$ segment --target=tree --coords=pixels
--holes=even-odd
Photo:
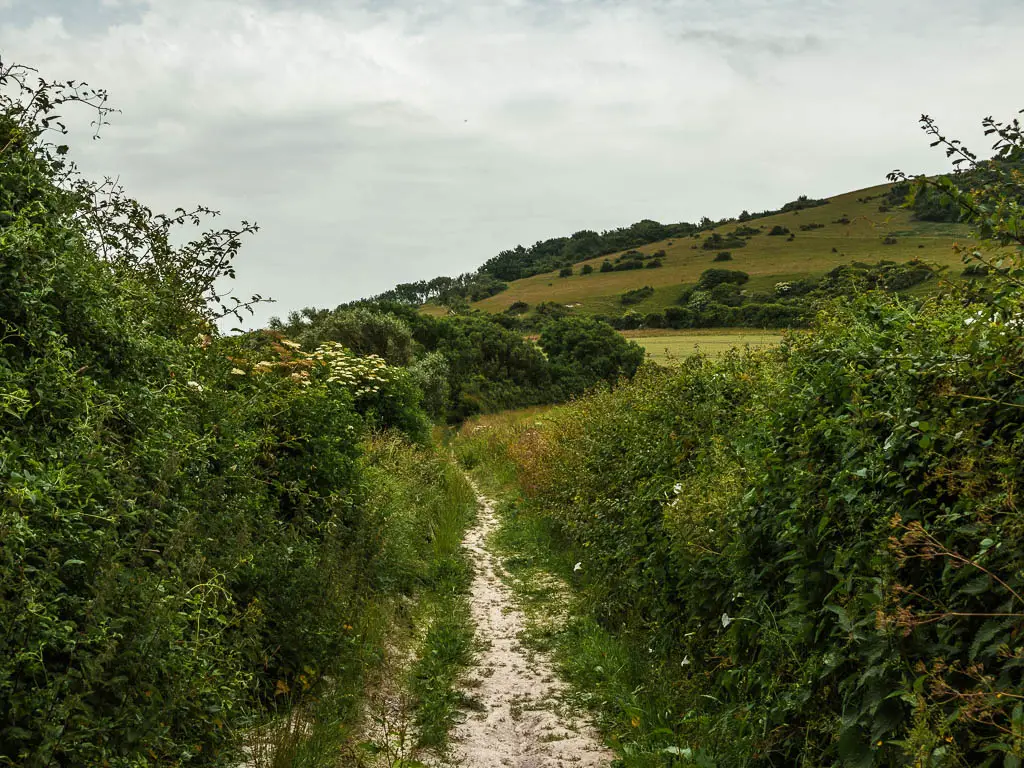
[[[581,393],[601,380],[613,383],[623,376],[631,377],[644,359],[644,351],[642,347],[626,339],[606,323],[583,317],[566,317],[548,324],[542,332],[539,343],[552,365],[556,379],[566,394]]]

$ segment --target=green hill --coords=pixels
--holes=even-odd
[[[949,276],[959,276],[960,262],[951,247],[955,241],[964,241],[969,233],[966,225],[918,220],[911,210],[887,205],[886,195],[893,185],[885,184],[832,197],[823,205],[731,222],[687,236],[670,238],[637,247],[646,264],[657,258],[660,267],[601,272],[604,261],[614,263],[624,252],[584,260],[572,266],[572,276],[561,277],[557,269],[511,282],[505,290],[471,304],[475,307],[493,313],[503,312],[518,302],[526,303],[530,312],[543,301],[572,306],[577,313],[620,315],[628,309],[642,314],[661,310],[675,303],[684,284],[694,284],[705,270],[718,267],[744,271],[750,275],[745,291],[771,293],[778,282],[820,277],[840,265],[856,262],[875,263],[882,260],[904,262],[916,259],[950,267]],[[646,286],[654,291],[627,306],[621,301],[623,293]],[[759,233],[738,238],[730,237],[738,228],[759,228]],[[722,247],[704,245],[716,234],[725,240]],[[715,260],[720,251],[729,251],[731,259],[720,263]],[[786,228],[792,235],[768,235],[776,227]],[[594,271],[580,274],[587,265]]]

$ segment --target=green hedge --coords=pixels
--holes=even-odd
[[[668,744],[686,743],[713,765],[1016,765],[1024,752],[1024,599],[1024,530],[1016,493],[1024,479],[1024,391],[1018,371],[1024,369],[1024,334],[1015,317],[950,299],[913,310],[877,297],[821,316],[815,334],[795,338],[780,351],[721,360],[687,359],[676,372],[644,372],[631,384],[558,411],[520,448],[513,448],[531,509],[559,526],[572,543],[586,578],[590,614],[630,642],[675,682],[673,711],[658,714]]]
[[[182,248],[171,247],[170,223],[114,190],[95,208],[95,187],[74,177],[32,114],[8,99],[0,116],[0,370],[0,766],[73,766],[206,765],[231,763],[244,722],[285,691],[313,688],[326,672],[346,680],[362,656],[353,629],[374,592],[382,523],[365,500],[368,488],[359,448],[368,427],[397,426],[422,439],[426,428],[417,390],[405,372],[384,367],[372,389],[336,379],[328,362],[299,353],[291,343],[269,334],[223,339],[213,330],[212,285],[227,275],[242,232],[213,232]],[[43,86],[41,103],[57,103],[68,92]]]

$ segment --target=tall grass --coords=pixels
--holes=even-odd
[[[376,515],[375,534],[378,555],[370,565],[371,596],[355,624],[349,627],[352,654],[330,671],[316,688],[278,690],[276,715],[255,724],[246,740],[253,768],[312,768],[327,765],[360,764],[372,755],[385,755],[389,764],[407,758],[415,747],[409,733],[416,729],[420,745],[443,747],[459,700],[453,692],[459,670],[468,660],[473,637],[464,600],[470,572],[460,543],[475,510],[475,493],[448,454],[440,449],[413,445],[397,434],[378,435],[369,442],[364,458],[366,506]],[[396,687],[396,701],[368,715],[367,688]],[[407,657],[414,658],[411,670],[402,668]]]

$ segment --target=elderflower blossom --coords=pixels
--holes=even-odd
[[[327,366],[328,370],[327,382],[346,387],[356,398],[377,393],[394,379],[397,369],[375,354],[359,356],[337,342],[326,342],[318,347],[308,358]]]

